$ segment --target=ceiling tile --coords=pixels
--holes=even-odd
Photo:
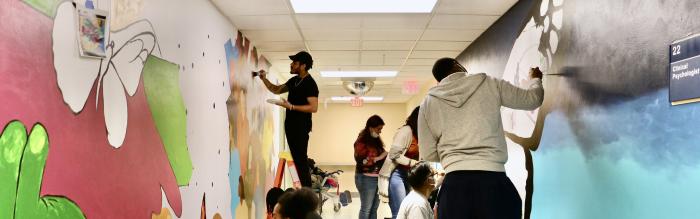
[[[414,41],[418,39],[422,31],[423,30],[417,29],[411,30],[362,30],[362,39],[365,40],[405,40]]]
[[[359,70],[366,71],[397,71],[400,69],[400,65],[376,65],[366,66],[362,65],[364,66],[360,66]]]
[[[413,51],[413,52],[409,58],[431,58],[436,60],[443,57],[448,57],[455,58],[462,51]]]
[[[408,51],[362,51],[360,54],[361,56],[366,57],[378,58],[380,59],[384,57],[389,58],[404,58],[408,55]]]
[[[327,50],[359,50],[360,48],[360,41],[308,41],[309,46],[312,51]]]
[[[305,50],[305,47],[302,41],[256,41],[256,48],[257,48],[262,52],[271,52],[292,51],[298,51]]]
[[[431,78],[433,77],[432,72],[432,71],[428,70],[430,71],[419,71],[421,72],[413,71],[401,71],[399,74],[398,78],[401,80],[405,80],[410,78],[417,79],[426,79],[427,77]]]
[[[360,64],[365,65],[402,65],[405,58],[408,53],[407,51],[362,51],[361,54],[361,60]],[[372,69],[375,70],[377,69]]]
[[[238,29],[243,30],[247,30],[282,29],[294,29],[294,22],[290,19],[290,15],[247,15],[239,16],[241,15],[236,15],[231,17],[232,22],[235,24]]]
[[[362,16],[362,28],[367,29],[423,29],[427,24],[430,14],[370,14]]]
[[[408,51],[414,43],[414,41],[363,41],[362,44],[362,49],[365,50],[396,50],[400,51],[403,50]]]
[[[431,58],[427,59],[423,59],[409,58],[407,62],[406,63],[407,66],[419,66],[432,65],[434,64],[436,60]]]
[[[518,0],[491,0],[487,1],[479,0],[441,0],[439,5],[436,10],[440,14],[462,14],[485,15],[495,15],[500,16],[513,6]]]
[[[315,62],[318,61],[319,64],[328,65],[326,64],[341,65],[359,65],[359,51],[312,51],[311,53]]]
[[[285,61],[289,61],[289,60],[288,56],[293,55],[297,52],[296,51],[292,51],[274,52],[264,51],[260,53],[265,56],[270,62]]]
[[[444,29],[428,29],[424,34],[421,39],[422,40],[446,41],[473,41],[485,31],[481,29],[477,30],[466,30]]]
[[[469,42],[463,41],[465,42],[457,41],[419,41],[417,45],[416,46],[415,51],[426,50],[441,50],[458,51],[462,51],[471,43]]]
[[[377,66],[378,65],[399,65],[403,64],[404,59],[402,58],[385,58],[377,57],[379,58],[373,57],[365,57],[363,56],[360,62],[360,64],[365,65]]]
[[[360,30],[335,29],[302,29],[304,36],[307,41],[318,41],[339,40],[360,40]]]
[[[431,65],[417,66],[404,66],[401,70],[401,72],[431,72],[432,70],[432,66],[434,63],[429,64]]]
[[[249,39],[254,42],[263,41],[301,41],[301,37],[296,29],[287,29],[285,30],[242,30],[241,32]]]
[[[342,58],[353,57],[359,57],[360,52],[358,51],[312,51],[312,55],[314,58],[317,57],[338,57]]]
[[[344,66],[338,65],[322,65],[320,66],[315,66],[314,68],[320,71],[356,71],[360,70],[359,66],[355,65],[348,65]]]
[[[343,66],[348,65],[354,66],[359,65],[359,58],[327,58],[319,57],[319,59],[318,60],[314,60],[314,64],[331,65],[339,65]]]
[[[497,20],[501,16],[479,15],[457,15],[437,14],[431,21],[429,28],[434,29],[486,29]]]
[[[253,1],[247,0],[212,0],[213,3],[226,15],[230,17],[234,15],[260,15],[283,14],[290,14],[290,11],[283,0],[257,0]]]
[[[320,29],[329,27],[333,27],[335,29],[360,29],[362,22],[362,16],[355,14],[296,14],[296,18],[299,25],[301,29]]]

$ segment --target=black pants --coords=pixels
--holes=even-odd
[[[307,152],[308,148],[309,132],[307,129],[303,129],[292,127],[285,125],[285,129],[287,141],[289,146],[292,157],[294,161],[301,184],[304,187],[311,187],[311,179]]]
[[[451,219],[455,218],[474,219],[520,219],[522,214],[522,201],[516,189],[508,177],[502,172],[478,171],[455,171],[447,174],[444,180],[438,196],[438,210],[437,215],[439,219]]]

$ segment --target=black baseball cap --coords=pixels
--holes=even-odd
[[[289,56],[289,58],[293,61],[297,61],[303,64],[306,64],[307,70],[311,68],[313,64],[313,60],[311,55],[307,52],[305,51],[301,51],[294,55]]]

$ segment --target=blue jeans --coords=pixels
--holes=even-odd
[[[392,214],[392,218],[395,219],[397,216],[402,201],[410,191],[410,186],[407,180],[407,172],[403,169],[397,167],[391,174],[389,180],[388,194],[389,196],[389,203]]]
[[[355,173],[355,183],[359,193],[360,197],[361,207],[360,205],[359,219],[377,219],[377,210],[380,202],[378,194],[378,177],[374,177],[366,176],[361,173]]]

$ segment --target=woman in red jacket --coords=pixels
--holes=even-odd
[[[373,115],[367,120],[365,128],[361,131],[354,145],[354,156],[356,163],[355,183],[360,195],[361,204],[359,217],[360,219],[377,218],[377,209],[380,202],[378,194],[378,181],[379,171],[383,164],[388,153],[384,148],[384,145],[380,137],[380,133],[385,123],[379,116]]]

